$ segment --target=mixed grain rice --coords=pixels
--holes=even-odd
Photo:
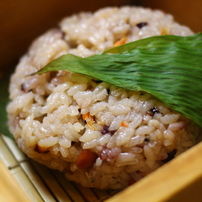
[[[137,7],[122,7],[120,8],[109,8],[101,9],[94,13],[82,13],[63,19],[60,23],[58,28],[48,31],[33,42],[27,54],[22,57],[10,81],[10,102],[7,107],[9,122],[9,129],[14,136],[20,149],[33,159],[52,168],[64,172],[67,178],[81,184],[86,187],[94,187],[102,189],[112,188],[117,189],[123,188],[135,182],[194,145],[199,134],[199,128],[186,118],[168,108],[147,93],[128,91],[89,77],[64,71],[54,72],[28,77],[31,73],[35,72],[53,60],[64,54],[71,53],[79,56],[86,57],[100,52],[113,46],[156,35],[168,34],[185,36],[194,34],[190,29],[175,22],[172,16],[157,10],[153,10]]]

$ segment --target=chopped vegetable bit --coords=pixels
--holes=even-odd
[[[126,127],[128,127],[128,123],[126,121],[122,121],[121,124],[121,126]]]
[[[85,122],[86,120],[86,122],[90,129],[95,130],[94,121],[95,123],[94,118],[94,117],[90,115],[89,111],[87,114],[82,114],[82,118]]]
[[[39,146],[37,143],[34,150],[36,151],[36,152],[45,154],[49,152],[48,148]]]
[[[165,28],[164,27],[161,31],[161,35],[165,35],[168,34],[168,30]]]
[[[118,41],[114,44],[114,48],[116,46],[122,45],[126,43],[127,39],[128,38],[124,37],[120,40]]]
[[[96,159],[98,156],[97,154],[90,151],[91,150],[84,149],[86,150],[82,150],[77,159],[76,164],[77,167],[82,170],[92,167],[96,160]]]

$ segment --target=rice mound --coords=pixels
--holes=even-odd
[[[94,13],[82,13],[65,18],[60,23],[58,28],[50,30],[34,41],[27,54],[22,57],[11,79],[9,91],[11,100],[7,107],[9,128],[21,150],[31,158],[51,168],[64,172],[67,179],[81,184],[86,187],[93,187],[103,189],[121,189],[137,181],[195,144],[200,132],[199,128],[190,120],[175,112],[165,106],[149,94],[141,92],[128,91],[90,77],[63,71],[47,73],[40,75],[28,76],[60,56],[69,53],[84,57],[98,53],[113,46],[156,35],[168,34],[185,36],[194,34],[190,29],[175,22],[172,16],[159,11],[138,7],[125,6],[120,8],[107,8],[101,9]]]

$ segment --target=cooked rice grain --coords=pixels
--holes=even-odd
[[[11,78],[10,89],[10,102],[7,107],[10,130],[13,134],[19,147],[31,158],[51,168],[64,172],[67,178],[88,187],[120,189],[129,185],[131,181],[135,182],[195,144],[200,132],[199,128],[189,120],[160,103],[149,94],[124,90],[86,76],[63,71],[54,72],[26,77],[60,56],[69,53],[84,57],[90,56],[113,46],[156,35],[168,34],[185,36],[193,34],[190,29],[175,22],[172,16],[157,10],[153,10],[137,7],[126,7],[101,9],[94,13],[82,13],[63,19],[59,25],[59,29],[54,29],[47,32],[34,41],[27,54],[22,57]]]

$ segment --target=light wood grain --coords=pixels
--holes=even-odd
[[[13,177],[7,168],[3,163],[0,159],[0,161],[0,197],[0,201],[3,202],[28,202],[30,201],[28,197],[24,191],[21,188],[17,182]]]
[[[132,186],[108,200],[105,202],[122,202],[124,201],[131,202],[186,202],[192,201],[195,202],[202,202],[202,191],[201,193],[202,185],[202,156],[201,158],[202,150],[202,142],[182,154],[176,158],[166,165],[160,168],[151,174]]]

